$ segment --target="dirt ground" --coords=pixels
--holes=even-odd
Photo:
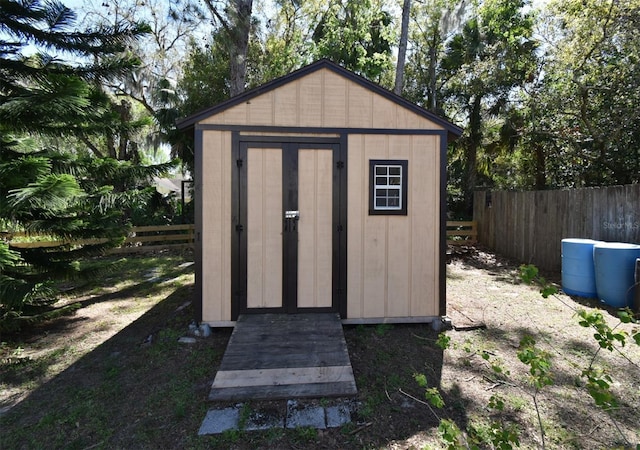
[[[184,265],[192,255],[176,255],[149,276],[150,262],[132,260],[129,272],[120,274],[129,284],[105,280],[104,288],[69,293],[71,299],[87,303],[74,316],[60,319],[23,334],[2,337],[0,352],[0,448],[255,448],[298,449],[373,448],[400,449],[445,448],[437,427],[441,419],[451,419],[462,429],[474,429],[476,435],[489,436],[492,419],[516,427],[522,448],[542,448],[541,421],[546,448],[634,448],[640,441],[640,347],[631,344],[621,350],[627,358],[597,348],[591,330],[578,326],[575,308],[601,312],[612,326],[618,323],[614,312],[593,301],[560,295],[544,300],[536,288],[519,282],[518,264],[474,248],[452,254],[447,265],[447,289],[448,309],[454,328],[446,332],[451,346],[444,351],[434,344],[439,335],[428,325],[345,326],[345,335],[359,393],[353,400],[357,410],[352,423],[339,429],[323,430],[300,429],[226,433],[218,436],[197,437],[197,431],[210,405],[206,398],[231,330],[217,328],[209,338],[198,338],[195,344],[178,344],[178,338],[186,334],[193,312],[189,302],[193,292],[193,266]],[[536,394],[529,382],[527,367],[516,358],[520,340],[525,334],[534,337],[536,344],[550,355],[554,383]],[[583,368],[592,362],[611,371],[613,391],[621,398],[618,408],[607,413],[596,409],[580,375]],[[423,374],[428,387],[438,387],[446,404],[441,409],[429,405],[415,375]],[[504,400],[504,411],[496,413],[486,407],[491,396],[498,395]],[[248,411],[281,407],[277,402],[263,403],[249,403]],[[634,327],[627,323],[617,327],[631,333]],[[548,274],[549,279],[558,281],[558,274]]]
[[[488,417],[487,410],[482,408],[492,394],[497,393],[505,398],[507,418],[520,428],[523,446],[541,448],[542,438],[534,406],[534,391],[529,382],[528,367],[519,361],[516,354],[523,336],[532,336],[539,347],[550,354],[553,384],[544,388],[537,394],[536,401],[539,407],[547,448],[635,448],[640,442],[640,347],[631,341],[620,353],[600,349],[593,336],[595,330],[579,326],[576,314],[578,309],[602,313],[609,326],[632,333],[639,327],[629,324],[620,324],[616,311],[595,300],[569,296],[561,294],[544,299],[536,288],[520,282],[518,264],[483,251],[475,250],[463,257],[453,258],[448,267],[447,283],[449,312],[454,324],[470,327],[471,331],[449,331],[455,347],[445,353],[441,387],[445,391],[456,392],[465,404],[465,414],[471,421]],[[612,377],[612,391],[621,399],[618,408],[607,413],[594,407],[593,399],[588,395],[581,373],[589,364],[607,369]],[[500,377],[488,366],[495,363],[511,372],[507,377]],[[487,362],[477,353],[468,353],[468,346],[489,352],[492,358]],[[560,283],[560,274],[545,274],[549,281]],[[472,329],[477,324],[486,324],[486,329]]]

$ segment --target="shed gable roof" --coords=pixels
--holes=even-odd
[[[384,129],[407,128],[445,130],[452,138],[462,134],[462,129],[431,112],[328,60],[323,59],[230,99],[177,122],[178,128],[183,130],[200,123],[234,125],[340,128],[375,128]]]

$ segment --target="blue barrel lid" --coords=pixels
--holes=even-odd
[[[600,242],[596,244],[595,243],[594,248],[619,249],[623,250],[626,249],[634,250],[636,249],[640,249],[640,245],[636,244],[629,243],[613,242]]]
[[[562,239],[563,244],[564,243],[574,243],[579,244],[583,243],[585,244],[598,243],[603,242],[597,240],[582,238],[566,238]]]

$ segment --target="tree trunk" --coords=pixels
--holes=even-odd
[[[230,50],[230,92],[231,96],[235,96],[241,93],[245,90],[246,76],[246,63],[251,25],[252,7],[253,0],[234,0],[230,14]]]
[[[394,94],[401,95],[404,83],[404,72],[408,39],[408,33],[410,14],[411,0],[404,0],[403,3],[401,30],[398,52],[398,56],[395,81]]]
[[[538,144],[534,144],[535,160],[535,190],[544,190],[547,184],[546,181],[546,156],[544,146]]]
[[[428,82],[429,80],[428,91],[428,108],[432,111],[438,113],[439,106],[437,88],[437,76],[436,72],[437,68],[437,47],[439,39],[439,33],[435,29],[434,32],[429,50],[429,66],[428,70],[429,75]]]
[[[465,151],[466,167],[465,165],[464,207],[465,215],[471,219],[473,215],[473,196],[477,183],[477,152],[482,140],[481,117],[481,104],[482,96],[479,95],[472,98],[472,102],[469,120],[469,139]]]

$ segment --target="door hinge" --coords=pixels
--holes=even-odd
[[[238,232],[242,232],[243,230],[243,225],[239,224],[235,226],[235,230]]]
[[[337,168],[340,169],[344,168],[344,162],[342,161],[338,161],[336,164]]]
[[[243,166],[243,160],[241,159],[237,159],[236,162],[237,167],[240,168]]]

